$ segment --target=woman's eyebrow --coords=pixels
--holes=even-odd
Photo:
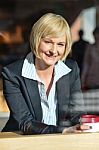
[[[58,42],[61,43],[65,44],[67,42],[62,41]]]
[[[54,42],[53,39],[52,39],[48,37],[44,37],[41,39],[52,41],[50,42]],[[56,42],[59,43],[66,44],[66,41],[60,41]]]
[[[52,40],[52,39],[45,37],[42,39],[51,40]]]

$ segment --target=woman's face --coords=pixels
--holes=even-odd
[[[51,66],[55,64],[58,60],[60,60],[64,53],[66,44],[66,37],[64,34],[64,36],[57,38],[46,37],[42,38],[41,39],[40,43],[38,48],[41,59],[40,63],[45,64],[47,66]]]

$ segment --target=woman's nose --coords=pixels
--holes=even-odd
[[[51,50],[51,52],[56,53],[57,51],[57,45],[55,44],[53,44]]]

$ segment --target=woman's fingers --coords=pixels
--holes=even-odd
[[[92,128],[91,126],[87,125],[80,125],[80,129],[83,130],[88,130]]]
[[[84,130],[88,130],[91,129],[91,126],[85,125],[81,125],[77,124],[77,125],[67,128],[64,129],[62,133],[62,134],[71,133],[80,133],[84,131]]]

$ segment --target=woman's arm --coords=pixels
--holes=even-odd
[[[70,102],[69,106],[70,112],[70,118],[72,119],[70,119],[73,125],[78,124],[79,122],[80,117],[81,115],[86,113],[84,110],[84,104],[83,95],[81,89],[81,84],[80,79],[79,70],[78,66],[76,62],[74,62],[72,67],[72,71],[70,77]]]

